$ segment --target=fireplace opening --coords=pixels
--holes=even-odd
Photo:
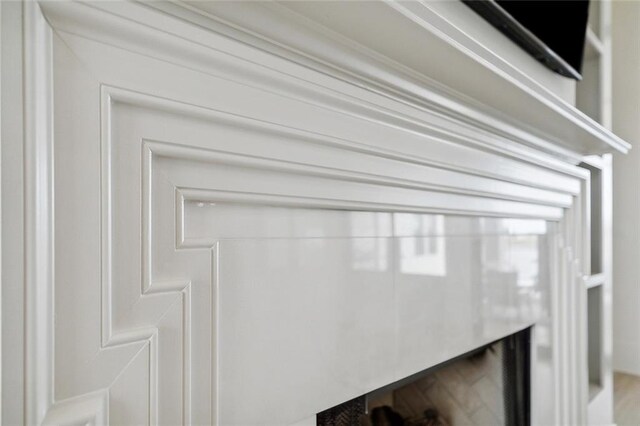
[[[322,426],[456,426],[461,425],[530,426],[530,382],[531,328],[522,331],[462,355],[317,414],[317,425]]]

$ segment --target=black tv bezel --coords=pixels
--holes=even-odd
[[[550,69],[559,74],[579,81],[582,80],[582,75],[574,68],[530,31],[517,21],[514,17],[501,7],[498,3],[493,0],[460,0],[481,16],[531,55]]]

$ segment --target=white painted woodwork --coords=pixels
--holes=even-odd
[[[329,17],[326,4],[62,2],[24,2],[22,28],[9,27],[10,46],[23,46],[24,65],[5,66],[24,78],[24,100],[11,96],[23,107],[24,134],[7,146],[24,150],[24,171],[11,169],[7,181],[3,140],[3,204],[24,196],[24,235],[3,234],[3,255],[11,242],[24,245],[24,333],[3,337],[3,344],[26,348],[23,365],[3,355],[3,420],[27,424],[305,424],[315,413],[533,324],[534,424],[584,424],[586,415],[585,275],[589,272],[588,173],[574,165],[582,156],[628,145],[439,17],[437,10],[423,3],[340,3]],[[434,62],[411,62],[413,37],[421,38]],[[25,376],[23,401],[6,393],[6,379]],[[398,37],[364,40],[384,24]],[[7,303],[23,301],[3,288],[3,317]],[[8,191],[6,185],[19,174],[26,180]],[[3,19],[20,11],[2,4]],[[344,26],[354,16],[362,16],[358,25]]]
[[[613,420],[613,347],[612,319],[613,313],[612,298],[612,161],[611,155],[586,157],[583,166],[592,172],[590,190],[592,195],[590,220],[591,224],[591,241],[592,255],[591,274],[586,281],[588,296],[587,323],[589,386],[588,424],[595,425],[610,424]]]

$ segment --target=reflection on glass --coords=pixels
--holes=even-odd
[[[480,218],[479,220],[481,229],[484,233],[491,234],[525,235],[543,235],[547,234],[548,228],[548,224],[546,220],[528,219],[500,218],[501,219],[491,218]]]
[[[502,219],[501,221],[504,227],[509,234],[514,235],[541,235],[547,233],[547,222],[543,220],[521,219]]]
[[[389,268],[388,261],[389,254],[388,249],[389,239],[381,237],[362,237],[351,239],[351,248],[352,266],[354,270],[367,271],[385,271]],[[352,235],[386,235],[389,231],[390,223],[390,219],[389,215],[381,214],[370,214],[364,215],[357,212],[352,212],[349,216],[349,224]]]
[[[484,237],[482,241],[484,305],[485,319],[501,321],[505,319],[524,321],[537,321],[546,314],[544,306],[547,302],[544,298],[544,294],[541,281],[547,279],[546,270],[540,267],[546,263],[544,248],[548,238],[535,232],[548,231],[546,224],[541,221],[503,220],[496,231],[504,233],[508,231],[509,235],[490,236]],[[522,234],[526,231],[534,234]]]
[[[511,267],[517,272],[518,276],[517,285],[520,287],[534,287],[538,280],[539,265],[538,258],[538,236],[534,235],[519,235],[512,237],[511,252]]]
[[[399,239],[400,257],[400,272],[406,274],[412,274],[436,276],[446,276],[446,246],[445,238],[441,236],[444,230],[444,217],[440,215],[408,215],[403,218],[403,225],[411,230],[411,235],[418,235],[415,237],[408,237]],[[430,235],[430,237],[422,237],[425,235]]]
[[[388,252],[387,247],[388,243],[388,239],[382,238],[355,238],[351,240],[352,256],[352,264],[354,270],[371,271],[385,271],[388,267]]]

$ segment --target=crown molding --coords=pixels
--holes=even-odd
[[[328,67],[359,85],[385,94],[417,107],[441,111],[446,114],[520,143],[560,155],[567,154],[566,150],[581,155],[600,154],[615,150],[625,153],[631,148],[629,144],[527,75],[526,70],[520,69],[471,37],[444,17],[428,2],[417,1],[397,2],[384,1],[366,2],[311,2],[249,3],[240,8],[227,2],[211,2],[175,3],[211,20],[224,23],[234,28],[236,38],[243,31],[243,41],[251,43],[248,34],[263,48],[288,51],[287,57],[296,61],[295,54],[301,55],[306,65]],[[160,4],[156,6],[179,13],[177,9]],[[204,21],[183,15],[187,19],[206,25]]]
[[[470,38],[431,9],[427,3],[409,2],[394,3],[378,2],[335,3],[311,2],[295,3],[296,10],[289,4],[254,2],[197,2],[192,4],[181,2],[153,2],[147,3],[111,2],[92,3],[42,2],[43,11],[53,27],[65,31],[139,51],[141,44],[154,55],[192,52],[194,45],[205,45],[220,53],[242,44],[255,64],[280,73],[291,73],[293,66],[313,74],[316,81],[320,74],[341,81],[356,89],[389,100],[397,110],[418,120],[430,115],[485,133],[500,143],[505,152],[516,150],[544,152],[577,165],[585,155],[616,151],[626,152],[630,145]],[[335,28],[329,28],[330,21],[319,23],[315,18],[323,12],[339,14],[341,22],[356,22],[358,41],[340,34],[337,20]],[[388,47],[375,43],[377,28],[385,28],[385,33],[394,34],[393,45],[403,46],[393,59],[384,53]],[[205,57],[191,59],[205,64]],[[372,40],[368,45],[361,44],[362,39]]]

